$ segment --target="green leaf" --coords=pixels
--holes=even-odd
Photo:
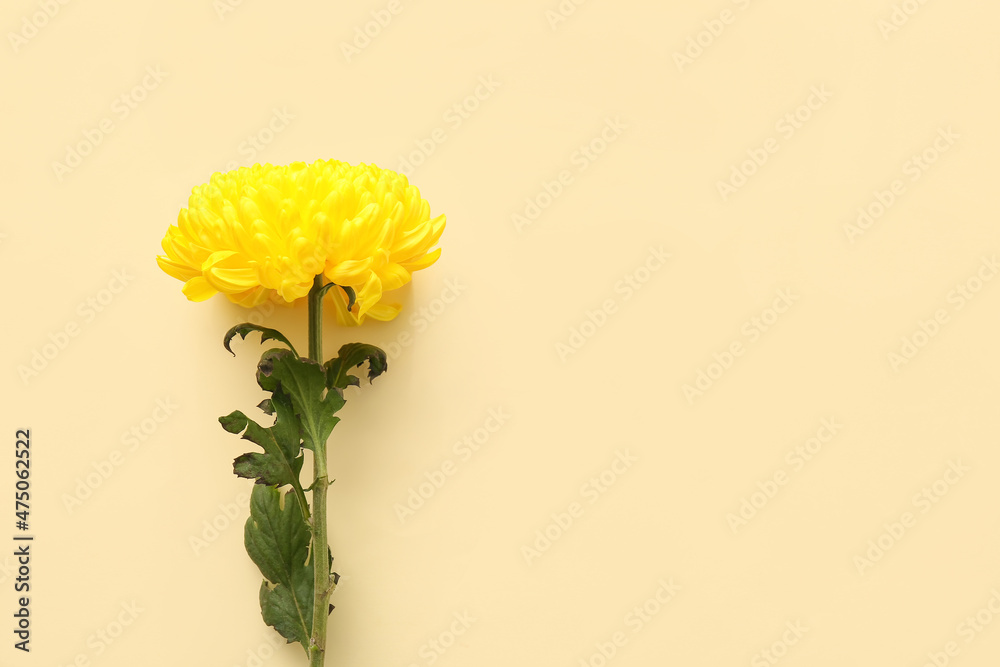
[[[234,459],[233,466],[234,473],[239,477],[256,480],[255,484],[274,485],[280,486],[289,483],[287,479],[288,469],[276,457],[254,452],[242,454]],[[302,458],[297,458],[291,472],[296,475],[302,466]]]
[[[248,334],[254,331],[262,333],[261,344],[269,340],[277,340],[287,345],[290,350],[298,356],[293,345],[282,333],[277,330],[258,326],[251,323],[242,323],[233,327],[225,334],[224,341],[224,347],[234,356],[236,356],[230,347],[232,339],[237,335],[241,335],[241,339],[245,339]]]
[[[356,293],[354,289],[350,287],[346,286],[340,286],[344,291],[348,297],[347,311],[350,311],[353,307],[356,302]]]
[[[356,293],[354,289],[348,286],[339,286],[334,283],[328,283],[319,289],[319,297],[322,298],[332,287],[339,287],[344,291],[348,298],[347,309],[349,311],[351,310],[356,301]]]
[[[265,401],[275,415],[275,421],[272,426],[264,428],[238,410],[219,419],[225,429],[261,446],[265,453],[245,453],[234,460],[234,471],[237,476],[256,480],[257,484],[276,486],[290,484],[301,495],[299,476],[303,463],[299,423],[294,414],[290,397],[280,388],[275,388],[271,399]]]
[[[235,434],[241,434],[246,427],[249,420],[241,411],[234,411],[228,415],[220,417],[219,420],[224,429],[229,432]]]
[[[317,298],[321,298],[332,288],[337,286],[336,284],[331,282],[324,285],[320,288],[317,294]]]
[[[265,389],[279,386],[290,397],[293,410],[300,421],[303,446],[318,452],[317,447],[323,447],[339,420],[334,414],[343,407],[345,401],[339,392],[327,390],[327,375],[320,364],[310,359],[300,358],[287,350],[272,350],[273,354],[266,353],[258,366],[258,382]]]
[[[309,553],[311,532],[291,492],[286,495],[282,506],[282,493],[275,488],[266,486],[254,486],[250,503],[250,516],[245,524],[244,541],[248,553],[265,578],[260,589],[259,598],[264,621],[291,642],[300,642],[307,653],[312,626],[314,595],[313,562],[306,563]]]
[[[256,378],[259,386],[266,391],[273,392],[279,385],[277,379],[271,376],[271,371],[273,367],[273,358],[278,355],[287,353],[287,351],[279,348],[274,348],[265,351],[262,355],[257,367]]]
[[[328,361],[324,365],[327,387],[342,390],[350,385],[359,386],[360,382],[358,377],[347,372],[352,368],[360,366],[367,360],[369,364],[368,378],[370,383],[378,376],[387,370],[387,358],[384,351],[373,345],[361,343],[352,343],[342,346],[338,352],[338,356]]]

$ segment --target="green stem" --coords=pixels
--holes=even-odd
[[[315,277],[313,286],[308,294],[308,338],[309,358],[322,364],[322,300],[324,293],[323,277],[321,273]]]
[[[304,492],[300,483],[293,485],[297,500],[303,517],[308,523],[311,517],[310,509]]]
[[[313,537],[312,554],[314,569],[314,591],[313,624],[309,651],[310,667],[320,667],[324,665],[331,577],[328,559],[327,508],[328,476],[326,442],[315,442],[312,520]],[[308,320],[309,358],[322,364],[322,316],[323,276],[318,274],[308,297]]]

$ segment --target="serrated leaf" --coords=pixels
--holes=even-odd
[[[312,560],[307,564],[311,532],[291,492],[287,494],[281,507],[281,491],[269,486],[254,486],[250,503],[250,516],[245,524],[244,541],[248,553],[265,578],[259,593],[263,619],[290,642],[299,642],[308,653],[308,644],[312,626],[314,578]]]
[[[387,358],[384,351],[373,345],[361,343],[352,343],[342,346],[338,352],[338,356],[328,361],[324,365],[327,387],[342,390],[350,385],[359,386],[360,382],[358,377],[349,373],[352,368],[361,366],[367,360],[369,365],[368,378],[370,383],[378,376],[387,370]]]
[[[255,479],[255,484],[274,485],[280,486],[288,482],[283,481],[289,472],[285,464],[272,456],[255,452],[253,453],[246,453],[235,458],[233,464],[234,473],[240,478]],[[300,472],[304,460],[300,457],[294,460],[291,472],[296,475]]]
[[[300,421],[303,446],[316,451],[317,446],[323,447],[339,420],[334,414],[343,407],[345,401],[338,392],[327,390],[326,380],[327,376],[322,365],[312,360],[298,357],[286,350],[276,350],[262,359],[258,367],[258,381],[265,389],[278,386],[289,395],[294,413]]]
[[[256,379],[260,387],[266,391],[273,392],[278,386],[278,380],[272,376],[273,358],[278,355],[287,354],[287,351],[279,348],[275,348],[264,351],[258,363],[256,374]]]
[[[248,453],[236,458],[234,462],[234,473],[238,476],[256,480],[257,484],[280,486],[289,484],[301,494],[299,476],[303,463],[299,422],[294,413],[290,397],[281,388],[276,388],[271,398],[266,401],[275,415],[275,423],[266,429],[239,411],[220,418],[220,422],[227,431],[238,434],[242,433],[242,437],[261,446],[265,453]]]
[[[290,350],[297,355],[294,347],[290,341],[280,332],[274,329],[267,328],[258,326],[251,323],[242,323],[233,327],[225,334],[224,341],[224,347],[234,356],[236,356],[230,347],[232,339],[239,334],[244,341],[249,333],[256,331],[262,333],[261,344],[269,340],[277,340],[287,345]]]
[[[249,420],[241,411],[235,411],[227,415],[219,418],[220,423],[226,431],[235,434],[240,434],[244,431]]]

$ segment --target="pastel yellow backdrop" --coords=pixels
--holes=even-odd
[[[277,647],[256,606],[259,575],[241,545],[249,482],[233,477],[230,461],[248,447],[218,427],[217,416],[258,404],[256,339],[238,345],[235,360],[221,348],[223,331],[249,316],[305,342],[305,310],[242,310],[219,297],[196,305],[154,264],[160,240],[194,186],[216,171],[247,164],[333,158],[405,171],[447,223],[441,259],[403,290],[404,312],[392,322],[339,330],[328,317],[326,350],[357,339],[386,346],[390,371],[351,395],[331,443],[331,542],[342,585],[333,596],[328,665],[840,665],[995,665],[1000,652],[995,590],[1000,590],[998,316],[996,182],[1000,7],[980,2],[726,0],[686,2],[377,0],[344,4],[219,0],[182,3],[12,0],[4,4],[1,263],[5,283],[3,429],[12,452],[16,428],[32,428],[32,650],[27,656],[4,643],[0,665],[300,665],[300,647]],[[0,613],[12,628],[14,558],[0,555]],[[14,535],[12,454],[0,486]]]

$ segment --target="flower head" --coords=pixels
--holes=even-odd
[[[382,302],[384,295],[410,281],[412,272],[432,265],[440,255],[440,249],[431,250],[445,228],[445,215],[430,218],[430,206],[402,174],[365,164],[354,166],[335,160],[318,160],[310,164],[298,162],[285,166],[255,165],[212,175],[208,182],[194,187],[186,209],[180,211],[177,224],[170,226],[161,244],[165,254],[157,257],[158,265],[168,274],[184,282],[183,293],[192,301],[203,301],[220,292],[241,306],[254,307],[270,299],[292,303],[307,295],[317,275],[355,291],[358,300],[349,312],[346,292],[331,289],[340,324],[360,324],[366,316],[381,320],[393,319],[401,306]]]

